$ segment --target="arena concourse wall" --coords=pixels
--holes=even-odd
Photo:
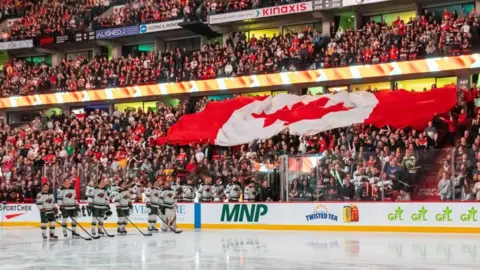
[[[480,233],[480,203],[452,202],[447,203],[439,202],[378,202],[346,203],[342,202],[324,203],[299,203],[179,203],[177,211],[177,223],[179,228],[188,229],[241,229],[264,230],[307,230],[344,231],[420,232],[443,233]],[[2,206],[0,226],[39,226],[39,211],[35,204],[9,204]],[[130,219],[141,227],[147,227],[147,209],[144,204],[134,204]],[[82,225],[90,226],[90,214],[85,205],[81,205],[81,214],[77,219]],[[106,227],[116,227],[116,216],[115,205],[111,204],[113,215],[105,220]]]

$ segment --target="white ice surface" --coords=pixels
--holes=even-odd
[[[196,231],[185,231],[181,234],[165,233],[156,234],[150,237],[141,236],[133,229],[129,229],[129,235],[91,241],[64,239],[58,228],[59,241],[43,241],[38,228],[0,228],[0,270],[45,269],[51,270],[58,269],[72,270],[77,269],[130,269],[135,270],[146,269],[150,270],[201,269],[215,270],[248,269],[271,270],[286,269],[333,269],[397,270],[410,269],[454,270],[461,269],[480,269],[480,235],[446,235],[424,234],[305,232],[289,231],[241,231],[237,230],[223,231],[212,230]],[[108,230],[113,233],[115,229]]]

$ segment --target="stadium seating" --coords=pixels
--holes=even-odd
[[[350,65],[383,63],[393,61],[413,60],[418,58],[467,54],[472,52],[472,35],[470,29],[479,25],[474,20],[473,13],[465,17],[445,15],[445,19],[440,23],[435,22],[427,10],[427,15],[405,22],[397,18],[390,27],[382,22],[369,22],[361,29],[357,31],[339,29],[334,37],[330,38],[313,29],[305,28],[300,32],[281,34],[270,37],[252,35],[248,40],[244,33],[236,33],[225,41],[226,45],[216,43],[205,45],[198,51],[188,52],[181,48],[171,51],[144,54],[109,60],[97,58],[87,59],[81,58],[62,62],[60,66],[52,67],[45,64],[33,64],[19,59],[7,64],[0,82],[5,86],[2,90],[3,96],[50,92],[85,90],[121,86],[208,79],[219,77],[226,77],[346,66]],[[152,9],[142,8],[137,4],[130,3],[116,15],[97,21],[99,28],[149,21],[153,19],[147,13]],[[173,19],[181,16],[180,11],[174,16],[156,16],[153,20]]]

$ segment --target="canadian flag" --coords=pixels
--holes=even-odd
[[[184,116],[170,128],[166,136],[162,142],[184,145],[191,143],[207,143],[225,146],[231,146],[248,143],[256,139],[267,139],[279,133],[287,130],[293,135],[313,135],[323,131],[352,125],[360,123],[371,124],[378,127],[388,126],[396,128],[412,127],[418,129],[424,128],[429,121],[437,114],[448,112],[456,103],[456,88],[440,88],[424,92],[409,92],[404,90],[390,91],[381,91],[376,93],[362,92],[347,93],[343,92],[318,96],[301,96],[285,94],[281,94],[274,97],[241,97],[225,101],[209,103],[204,110],[198,113]]]

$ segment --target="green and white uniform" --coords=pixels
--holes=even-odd
[[[88,203],[90,207],[91,205],[92,211],[92,223],[91,221],[92,229],[92,234],[95,234],[95,229],[97,225],[98,220],[99,233],[103,233],[103,228],[104,220],[106,212],[109,208],[109,199],[106,188],[101,188],[95,187],[93,190],[92,188],[88,197]]]
[[[42,192],[37,195],[36,204],[40,212],[41,226],[42,234],[45,238],[46,236],[47,223],[50,223],[49,230],[50,228],[50,234],[53,234],[55,229],[55,220],[53,208],[54,208],[54,198],[53,194],[49,193],[44,193]]]
[[[162,211],[165,218],[165,222],[167,222],[171,228],[176,228],[176,206],[177,202],[176,195],[175,191],[170,188],[164,188],[160,196],[160,200],[161,199],[163,203],[162,205],[163,211]],[[161,228],[163,231],[167,231],[169,229],[168,228],[162,221]]]
[[[77,216],[77,211],[79,210],[79,206],[76,197],[75,189],[70,187],[66,187],[62,186],[60,190],[57,203],[62,213],[62,227],[65,236],[67,233],[67,224],[68,218],[74,218]],[[75,232],[77,226],[76,222],[72,219],[72,231]]]
[[[160,196],[162,192],[162,189],[153,187],[145,191],[145,195],[146,207],[150,209],[150,211],[148,219],[148,227],[150,231],[155,229],[156,225],[157,217],[160,213],[159,209],[162,202],[160,199]]]
[[[121,232],[126,230],[126,226],[128,223],[126,218],[124,217],[128,217],[130,213],[130,207],[132,206],[131,195],[129,190],[128,189],[124,190],[121,189],[117,191],[115,198],[115,203],[118,220],[117,222],[118,228]]]

